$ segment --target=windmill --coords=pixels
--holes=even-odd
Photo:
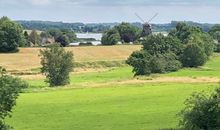
[[[158,14],[157,12],[153,17],[150,17],[152,18],[147,21],[144,21],[136,12],[135,14],[143,23],[142,22],[143,27],[143,31],[142,32],[141,37],[144,37],[149,35],[152,34],[152,29],[150,23]]]

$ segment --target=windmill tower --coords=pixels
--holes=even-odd
[[[148,35],[152,34],[152,29],[150,23],[158,14],[157,12],[152,18],[147,21],[147,22],[142,19],[137,13],[134,14],[142,21],[143,29],[141,36],[142,37],[148,36]]]

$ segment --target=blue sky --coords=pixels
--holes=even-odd
[[[180,20],[193,21],[205,23],[220,23],[220,17],[218,16],[220,12],[220,0],[0,0],[0,16],[7,16],[15,20],[47,20],[52,21],[75,22],[79,22],[90,23],[94,22],[98,23],[105,22],[120,22],[124,21],[131,22],[140,21],[133,13],[138,13],[142,18],[147,20],[151,17],[156,13],[160,14],[151,22],[156,23],[167,23],[173,20]]]

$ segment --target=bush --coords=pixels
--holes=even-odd
[[[166,65],[165,66],[166,73],[167,72],[173,72],[178,70],[182,68],[182,64],[179,60],[178,58],[174,53],[170,52],[165,54],[164,53],[163,58]]]
[[[149,60],[151,57],[151,56],[148,52],[141,50],[142,51],[137,51],[133,52],[129,58],[127,59],[126,63],[131,66],[133,67],[133,71],[135,74],[135,76],[140,75],[147,75],[151,74],[151,70],[149,66]]]
[[[10,127],[5,124],[4,120],[8,115],[9,117],[12,111],[12,109],[16,104],[16,100],[20,93],[22,89],[27,88],[28,84],[23,81],[17,78],[11,77],[13,76],[6,75],[6,70],[1,67],[0,68],[0,102],[0,129],[2,130],[6,130],[10,128]]]
[[[40,51],[41,57],[41,62],[42,66],[41,71],[45,74],[47,78],[47,82],[49,82],[51,87],[56,86],[60,86],[65,85],[69,83],[69,73],[72,71],[73,67],[73,53],[71,52],[65,52],[64,48],[59,47],[59,46],[57,43],[49,48]]]
[[[181,111],[179,115],[180,115],[182,119],[181,118],[180,124],[184,129],[191,130],[219,130],[220,128],[220,89],[216,89],[215,92],[210,95],[210,96],[203,93],[197,93],[193,94],[190,98],[185,101],[185,103],[186,107]]]
[[[184,50],[182,58],[182,62],[184,67],[196,67],[204,65],[205,61],[206,63],[207,57],[207,56],[202,48],[198,45],[193,43],[194,44],[188,44],[186,48]]]
[[[152,73],[163,73],[168,72],[175,71],[179,70],[182,66],[180,62],[180,61],[177,60],[177,56],[173,53],[172,52],[168,52],[164,54],[160,54],[154,55],[149,54],[147,51],[141,50],[142,51],[137,51],[132,54],[128,59],[126,62],[128,64],[133,67],[133,72],[135,72],[135,76],[140,75],[148,75]]]

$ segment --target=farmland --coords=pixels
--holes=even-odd
[[[142,47],[138,45],[134,46],[126,45],[128,46],[100,46],[82,47],[78,47],[66,48],[67,51],[72,51],[74,54],[75,61],[78,62],[98,61],[109,61],[126,60],[129,55],[134,51],[138,50]],[[4,67],[8,70],[17,70],[21,71],[28,70],[40,67],[40,63],[39,50],[43,48],[20,48],[20,49],[19,53],[5,54],[0,54],[0,65]]]
[[[178,126],[178,119],[177,114],[184,106],[183,104],[185,99],[194,92],[206,91],[207,93],[219,86],[220,76],[220,54],[214,54],[205,66],[194,69],[185,68],[177,72],[162,74],[155,74],[148,76],[133,77],[132,68],[128,66],[109,68],[102,68],[90,71],[80,71],[71,73],[71,84],[60,88],[49,88],[48,84],[44,83],[45,77],[39,74],[29,75],[24,75],[20,76],[31,85],[19,98],[16,107],[14,108],[12,118],[7,118],[7,123],[14,127],[15,130],[38,130],[39,128],[44,130],[59,129],[71,130],[72,129],[89,129],[94,130],[101,129],[108,130],[112,129],[121,130],[152,130],[164,128],[174,128]],[[112,46],[110,47],[99,47],[95,48],[91,47],[67,48],[67,50],[73,50],[75,56],[75,60],[81,62],[90,61],[119,60],[124,60],[129,56],[132,51],[140,49],[140,46]],[[40,67],[38,54],[39,48],[28,49],[21,49],[20,53],[14,54],[12,58],[19,59],[27,54],[28,65],[26,60],[23,63],[9,58],[8,55],[1,54],[0,60],[2,65],[6,66],[10,70],[17,70],[17,68],[23,68],[19,71],[28,70]],[[3,60],[7,58],[9,60]],[[7,63],[1,62],[7,61]]]

